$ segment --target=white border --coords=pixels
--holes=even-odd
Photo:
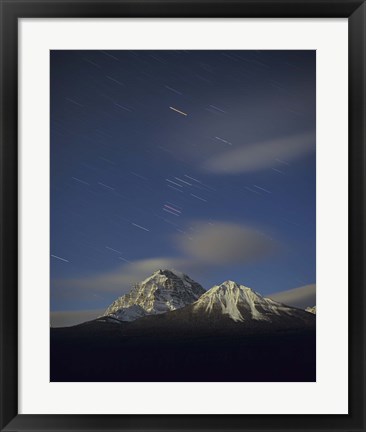
[[[347,286],[348,282],[347,193],[347,37],[348,25],[345,19],[113,19],[106,20],[54,19],[21,19],[19,25],[20,55],[19,59],[20,85],[20,161],[20,236],[19,251],[20,267],[19,412],[23,414],[56,414],[60,413],[111,414],[185,413],[230,414],[346,414],[348,409],[347,378]],[[317,341],[317,383],[49,383],[49,113],[49,49],[317,49]]]

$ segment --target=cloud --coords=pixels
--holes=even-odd
[[[105,309],[94,309],[92,310],[66,311],[55,311],[51,312],[50,317],[50,325],[53,327],[62,327],[75,325],[84,322],[95,319],[103,313]]]
[[[288,162],[299,158],[315,150],[315,134],[311,132],[258,143],[244,146],[223,152],[208,159],[203,164],[203,168],[207,171],[218,174],[233,174],[257,171],[273,167],[278,159]]]
[[[297,288],[268,295],[268,297],[274,300],[288,305],[293,306],[304,309],[307,307],[316,305],[316,284],[310,284],[308,285]]]
[[[243,264],[255,261],[268,255],[275,249],[275,244],[272,239],[261,232],[251,227],[232,223],[222,222],[216,222],[212,224],[205,222],[195,222],[192,227],[193,230],[191,236],[177,236],[176,241],[178,248],[190,258],[205,263],[225,265],[223,264]]]
[[[134,283],[140,282],[157,270],[166,268],[171,269],[175,268],[187,273],[191,272],[197,269],[197,265],[191,260],[183,258],[176,258],[156,257],[158,258],[146,259],[124,264],[115,269],[91,276],[77,278],[63,279],[56,280],[52,282],[52,294],[54,298],[71,298],[80,300],[89,298],[92,296],[97,297],[102,295],[111,294],[120,296],[130,291]]]

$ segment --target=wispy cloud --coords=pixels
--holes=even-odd
[[[112,270],[85,277],[53,280],[51,293],[54,299],[58,298],[78,300],[90,299],[91,296],[104,298],[107,296],[120,296],[130,291],[135,283],[139,283],[158,269],[176,269],[194,275],[199,270],[196,263],[193,260],[185,258],[174,258],[158,257],[156,258],[141,260],[129,263],[125,263]]]
[[[190,235],[175,236],[177,246],[186,256],[199,262],[205,263],[225,265],[244,264],[255,261],[264,257],[274,251],[275,247],[275,242],[269,237],[262,232],[252,227],[244,225],[218,221],[209,223],[203,221],[199,221],[192,224]]]
[[[301,287],[268,295],[271,299],[288,305],[297,307],[305,309],[307,307],[316,305],[316,284],[310,284]]]
[[[315,151],[315,134],[311,132],[285,137],[278,139],[266,141],[228,149],[225,151],[206,160],[203,164],[203,168],[207,171],[218,174],[234,174],[261,170],[273,167],[278,159],[283,160],[287,163],[304,156],[307,154]]]
[[[75,325],[84,322],[94,319],[101,315],[104,311],[103,309],[95,309],[91,310],[66,311],[55,311],[51,312],[50,317],[50,325],[53,327],[62,327]]]

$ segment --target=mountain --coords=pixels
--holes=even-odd
[[[103,316],[110,316],[122,321],[133,321],[144,316],[149,315],[161,314],[181,308],[192,303],[198,299],[205,291],[202,286],[184,274],[173,270],[158,270],[142,282],[135,285],[129,293],[120,297],[111,304],[104,313]]]
[[[146,317],[136,321],[131,329],[155,329],[159,327],[159,331],[175,332],[180,331],[206,332],[214,329],[219,332],[236,331],[247,333],[264,332],[268,333],[280,330],[287,330],[315,328],[315,316],[301,309],[291,307],[262,296],[250,288],[244,286],[232,281],[227,281],[213,287],[202,295],[197,301],[180,309],[157,316],[151,317]]]
[[[227,281],[205,292],[201,286],[186,276],[174,271],[159,270],[132,289],[130,293],[116,300],[99,319],[72,327],[51,328],[50,349],[51,360],[50,381],[79,382],[90,381],[111,382],[219,382],[293,382],[316,381],[316,316],[304,310],[291,307],[264,297],[249,288],[232,281]]]
[[[312,306],[314,307],[308,307],[304,310],[307,312],[314,314],[316,314],[316,306]]]
[[[238,321],[245,322],[250,320],[272,322],[282,318],[289,318],[287,317],[299,318],[303,316],[303,311],[283,304],[262,296],[250,288],[229,280],[219,285],[212,288],[202,295],[200,299],[192,305],[196,313],[205,313],[211,315],[217,315],[219,314],[226,315],[234,321]]]

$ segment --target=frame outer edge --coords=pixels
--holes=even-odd
[[[18,94],[17,66],[17,16],[11,10],[9,4],[1,2],[1,34],[2,38],[1,47],[1,140],[0,144],[1,158],[1,247],[0,260],[1,272],[1,319],[0,323],[1,375],[0,397],[1,401],[0,410],[0,429],[18,414],[18,410],[18,295],[17,291],[18,281],[18,222],[17,218],[18,212],[18,201],[17,130]]]
[[[17,335],[18,295],[11,287],[17,287],[17,253],[18,235],[17,216],[18,212],[17,193],[18,170],[17,165],[17,105],[18,101],[17,74],[17,19],[21,16],[39,16],[34,11],[44,8],[46,12],[40,16],[61,17],[60,10],[67,8],[67,2],[62,1],[44,0],[36,3],[30,0],[19,3],[0,0],[1,44],[1,101],[0,122],[1,190],[1,215],[2,219],[1,232],[0,268],[2,285],[0,295],[1,304],[0,331],[1,378],[0,393],[0,430],[5,431],[66,430],[70,431],[93,430],[178,430],[177,419],[166,422],[156,419],[148,429],[143,426],[144,422],[134,421],[116,421],[117,428],[108,421],[103,422],[101,416],[66,416],[18,415],[18,385],[17,364],[18,356]],[[333,1],[334,5],[343,5],[335,15],[345,17],[346,11],[353,9],[349,22],[354,28],[349,31],[349,45],[353,60],[358,56],[360,60],[349,76],[350,115],[349,120],[350,142],[355,144],[357,151],[351,152],[350,159],[355,172],[350,174],[350,209],[350,237],[353,257],[349,264],[353,275],[358,275],[349,281],[362,283],[358,293],[350,297],[350,307],[354,308],[361,321],[365,309],[364,294],[365,285],[364,254],[366,241],[364,216],[366,183],[365,170],[365,58],[365,37],[366,7],[364,2],[341,2]],[[365,399],[365,323],[357,320],[358,328],[355,328],[355,322],[350,315],[350,324],[355,333],[350,336],[350,354],[357,371],[362,371],[362,380],[359,375],[350,375],[354,392],[353,402],[355,407],[349,420],[339,418],[340,429],[332,427],[333,420],[329,421],[328,427],[321,420],[316,428],[300,427],[296,431],[365,431],[365,415],[363,403]],[[276,2],[257,0],[267,11],[257,16],[268,16]],[[87,0],[83,1],[75,1],[76,9],[91,7],[93,3]],[[322,16],[334,16],[330,9],[330,3],[325,1]],[[246,420],[242,419],[240,428],[224,428],[228,430],[242,430]],[[187,428],[187,422],[181,422],[186,425],[179,429],[193,431],[197,426]],[[309,7],[316,10],[316,5],[323,2],[309,2]],[[259,427],[249,427],[245,430],[260,431]],[[87,427],[93,422],[91,417],[95,417],[95,426],[91,428]],[[153,9],[154,1],[144,1],[150,3],[148,10]],[[173,2],[184,8],[184,2]],[[283,430],[295,430],[286,426]],[[117,2],[105,2],[110,5]],[[221,2],[214,2],[218,7]],[[230,424],[229,417],[226,425]]]
[[[349,291],[349,412],[351,416],[355,416],[355,424],[358,420],[357,430],[366,431],[365,417],[366,365],[365,355],[366,343],[366,331],[364,315],[366,310],[365,297],[365,282],[366,266],[365,262],[366,226],[365,214],[366,196],[366,153],[365,149],[366,129],[366,87],[365,83],[366,77],[366,3],[364,2],[351,16],[349,20],[349,286],[354,288]]]

